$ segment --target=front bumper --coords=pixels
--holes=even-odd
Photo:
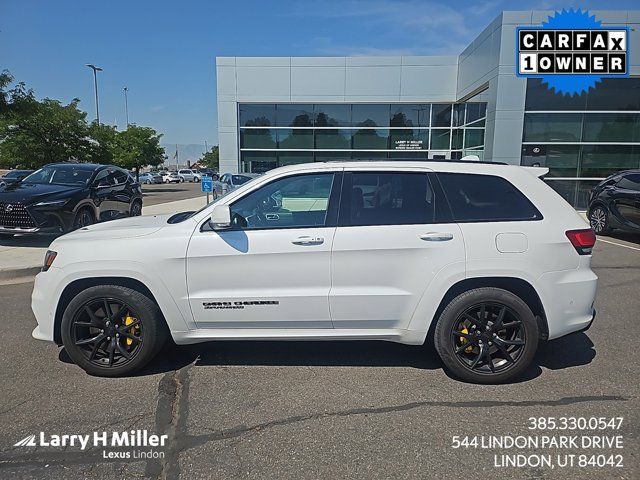
[[[64,270],[51,266],[48,271],[37,274],[35,278],[33,291],[31,301],[31,307],[38,324],[32,333],[33,337],[39,340],[55,342],[55,318],[57,303],[60,293],[56,291],[58,285],[60,285]]]

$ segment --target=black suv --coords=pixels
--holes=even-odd
[[[589,204],[588,215],[592,228],[596,234],[607,234],[613,229],[640,232],[640,169],[619,172],[602,181],[592,191]]]
[[[142,194],[140,185],[128,172],[115,166],[75,163],[48,164],[17,183],[5,186],[0,192],[0,236],[12,235],[18,233],[63,233],[101,221],[109,220],[125,216],[139,216],[142,210]]]

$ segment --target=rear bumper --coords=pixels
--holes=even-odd
[[[598,278],[590,268],[582,266],[577,269],[568,271],[550,272],[542,275],[538,281],[540,295],[545,311],[549,333],[548,339],[555,339],[571,333],[584,331],[590,327],[595,317],[594,301],[596,292]]]

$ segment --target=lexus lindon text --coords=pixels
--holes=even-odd
[[[54,240],[36,280],[31,304],[38,322],[34,337],[63,344],[71,358],[90,374],[112,376],[127,374],[151,361],[169,334],[178,345],[219,339],[384,340],[416,345],[433,344],[450,373],[467,381],[487,383],[505,382],[521,374],[532,361],[540,340],[552,339],[587,329],[593,320],[597,278],[590,268],[594,234],[582,218],[539,178],[547,169],[491,164],[455,162],[347,162],[288,166],[271,171],[248,182],[199,211],[166,216],[144,216],[89,226]]]

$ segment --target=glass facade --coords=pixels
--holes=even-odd
[[[603,79],[597,87],[582,95],[566,96],[556,94],[548,89],[539,79],[528,79],[526,96],[521,163],[525,165],[538,165],[549,167],[548,183],[575,207],[579,209],[586,208],[590,191],[599,181],[620,170],[640,167],[640,78]]]
[[[239,104],[239,118],[241,167],[242,171],[260,173],[282,165],[320,161],[369,159],[424,160],[431,158],[457,159],[471,153],[484,159],[486,102],[473,103],[403,104],[360,103],[356,104]]]

